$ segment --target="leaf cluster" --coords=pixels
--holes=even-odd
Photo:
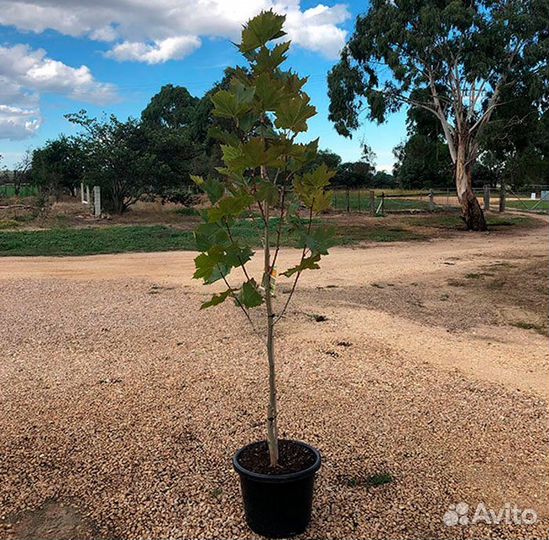
[[[271,293],[271,278],[275,271],[282,229],[291,230],[296,237],[302,254],[298,264],[279,273],[296,280],[304,269],[317,269],[320,258],[328,252],[331,231],[326,228],[313,226],[313,216],[328,210],[331,195],[327,188],[334,173],[323,164],[318,165],[318,140],[306,143],[295,141],[299,134],[306,132],[309,119],[317,112],[303,88],[307,80],[289,70],[282,70],[290,45],[283,28],[285,17],[267,10],[249,21],[243,28],[239,49],[248,63],[248,68],[234,68],[229,84],[211,96],[214,116],[224,120],[226,128],[215,126],[208,135],[221,143],[223,166],[217,169],[217,177],[193,177],[194,182],[205,192],[210,204],[202,213],[203,222],[195,231],[197,249],[201,252],[195,260],[196,269],[194,277],[209,284],[221,280],[225,283],[226,290],[214,296],[201,307],[215,306],[231,297],[244,311],[261,305]],[[259,230],[264,231],[263,248],[268,263],[260,279],[256,279],[248,273],[247,265],[254,253],[252,247],[235,238],[231,230],[239,220],[254,220]],[[229,276],[236,267],[241,269],[245,279],[239,286],[229,284]],[[277,216],[277,230],[269,232],[271,215]]]

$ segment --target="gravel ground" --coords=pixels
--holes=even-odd
[[[266,388],[266,362],[259,344],[232,306],[198,312],[205,291],[188,282],[192,253],[62,259],[4,260],[0,272],[0,538],[254,538],[243,523],[237,480],[229,460],[240,446],[263,437]],[[493,307],[487,295],[479,295],[479,306],[446,300],[443,309],[417,292],[482,267],[489,260],[521,259],[530,263],[547,252],[546,230],[533,230],[518,238],[512,251],[508,239],[493,238],[484,252],[480,241],[437,242],[353,250],[338,249],[327,262],[328,274],[310,275],[289,316],[281,325],[278,344],[281,436],[303,439],[321,449],[324,461],[318,480],[312,525],[305,538],[518,538],[547,538],[549,534],[549,475],[546,380],[548,365],[545,337],[531,330],[505,326],[507,318],[477,319],[476,311]],[[441,518],[451,505],[461,502],[498,509],[506,503],[536,510],[540,520],[532,526],[483,525],[447,527]],[[363,288],[373,295],[396,287],[394,296],[418,300],[424,307],[407,302],[374,303]],[[541,302],[520,306],[521,313],[534,317]],[[393,479],[382,486],[371,485],[374,474]],[[462,326],[468,312],[474,323]],[[394,265],[395,255],[407,263]],[[318,313],[328,319],[316,323]],[[438,313],[438,325],[429,322]]]

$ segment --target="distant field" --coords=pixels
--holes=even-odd
[[[402,190],[374,190],[375,194],[375,208],[377,209],[381,202],[381,192],[385,193],[384,210],[388,212],[416,210],[428,210],[429,206],[428,194],[420,195],[418,191],[411,191],[407,192]],[[346,190],[334,190],[332,205],[334,209],[344,211],[348,209],[351,211],[370,211],[370,190],[350,190],[348,194]]]
[[[24,197],[34,196],[38,194],[38,190],[36,186],[23,185],[20,191],[19,196]],[[13,185],[0,185],[0,197],[15,197],[15,189]]]
[[[543,200],[519,199],[521,200],[513,199],[506,199],[506,207],[521,210],[530,211],[549,212],[549,200]]]

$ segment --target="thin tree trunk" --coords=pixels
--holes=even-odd
[[[472,164],[468,162],[468,150],[467,141],[460,140],[458,143],[455,167],[455,177],[457,194],[462,210],[462,217],[468,230],[479,231],[483,231],[488,230],[483,211],[472,189]]]
[[[265,204],[265,233],[264,238],[265,242],[264,249],[264,275],[263,282],[265,290],[265,299],[267,315],[267,350],[269,374],[269,399],[267,421],[267,437],[271,466],[277,467],[279,454],[278,449],[277,406],[277,399],[275,369],[274,326],[274,317],[271,292],[271,266],[270,249],[269,226],[269,205],[267,201]],[[267,175],[264,167],[261,167],[261,174],[263,178]]]

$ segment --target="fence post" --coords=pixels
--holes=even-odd
[[[502,182],[500,186],[499,201],[499,212],[505,212],[506,206],[506,195],[505,186],[503,182]]]
[[[375,192],[374,190],[370,190],[369,194],[370,202],[370,214],[373,216],[375,216],[376,212],[375,203]]]
[[[484,185],[483,198],[484,196],[484,210],[486,211],[490,211],[490,186],[488,185]]]
[[[384,215],[385,200],[385,196],[384,192],[382,192],[381,197],[381,201],[379,207],[380,215]]]
[[[93,189],[94,211],[94,217],[98,218],[101,217],[101,201],[100,186],[94,186]]]
[[[349,187],[347,187],[346,194],[346,210],[349,214],[350,210],[350,191]]]
[[[435,210],[434,197],[434,193],[432,187],[429,192],[429,211],[432,212]]]

